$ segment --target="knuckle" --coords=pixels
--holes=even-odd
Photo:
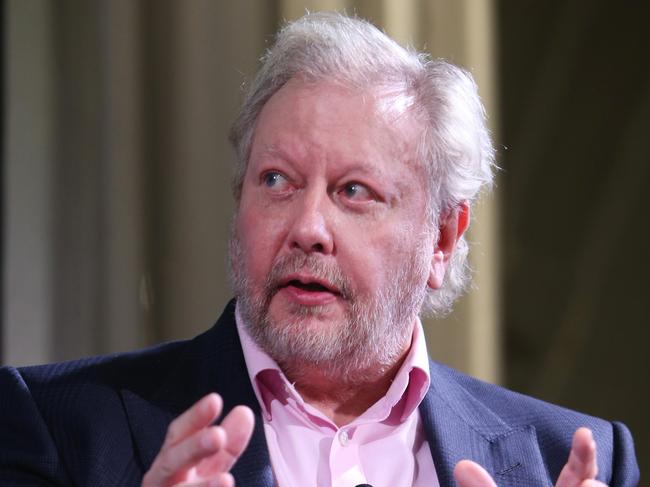
[[[164,473],[173,473],[172,468],[174,457],[171,451],[167,450],[160,453],[157,464],[158,462],[157,468],[159,472]]]
[[[174,476],[176,472],[172,465],[167,462],[163,461],[157,466],[158,476],[163,479],[168,479]]]
[[[144,485],[144,479],[147,479],[147,485],[157,485],[159,481],[171,478],[176,472],[174,467],[173,458],[168,450],[162,450],[155,459],[150,469],[148,470],[143,479],[143,487]]]

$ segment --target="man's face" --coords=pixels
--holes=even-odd
[[[265,104],[258,119],[236,218],[231,253],[235,289],[243,315],[256,341],[283,366],[290,367],[292,363],[317,363],[334,374],[347,375],[373,367],[390,367],[408,348],[413,325],[426,290],[435,238],[426,222],[426,195],[424,174],[415,161],[415,150],[421,127],[398,99],[350,90],[331,83],[309,84],[292,79]]]

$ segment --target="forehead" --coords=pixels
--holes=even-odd
[[[414,115],[412,97],[400,90],[389,87],[367,90],[347,87],[330,81],[308,82],[293,78],[272,96],[263,108],[258,119],[254,136],[251,155],[253,159],[262,152],[290,152],[293,157],[328,158],[342,162],[354,159],[359,163],[372,164],[376,162],[403,162],[413,167],[416,158],[416,152],[422,133],[422,125]]]

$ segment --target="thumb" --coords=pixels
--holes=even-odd
[[[494,481],[485,469],[475,462],[468,460],[461,460],[456,466],[454,470],[454,477],[459,487],[497,487]]]

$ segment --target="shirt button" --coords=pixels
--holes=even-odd
[[[339,441],[342,447],[343,446],[347,446],[349,442],[349,437],[347,431],[344,430],[340,432],[339,437]]]

